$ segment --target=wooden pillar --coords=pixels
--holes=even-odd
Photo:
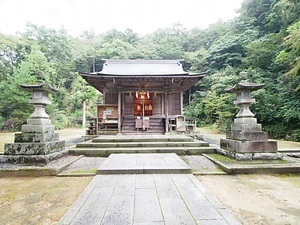
[[[82,123],[82,128],[84,128],[85,130],[86,126],[86,100],[84,100],[83,103],[83,108]]]
[[[102,97],[102,104],[106,104],[105,97],[106,92],[104,90]]]
[[[181,115],[183,115],[183,92],[180,92],[180,105],[181,111]]]
[[[118,132],[120,135],[121,131],[121,121],[122,123],[121,118],[121,94],[122,93],[118,92]]]
[[[164,93],[164,101],[165,105],[164,103],[165,107],[164,106],[165,110],[165,118],[166,124],[165,122],[166,127],[165,128],[165,132],[168,133],[169,131],[169,125],[168,110],[168,104],[167,97],[167,93]]]

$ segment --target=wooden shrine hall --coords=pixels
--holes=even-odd
[[[139,133],[146,134],[159,133],[161,134],[170,132],[176,125],[178,130],[184,131],[185,127],[181,129],[179,123],[180,121],[184,123],[183,108],[183,94],[204,77],[204,73],[191,73],[183,71],[182,60],[105,60],[101,71],[93,73],[81,73],[81,75],[90,85],[94,87],[103,94],[103,105],[97,106],[96,132],[104,131],[115,130],[119,133]]]

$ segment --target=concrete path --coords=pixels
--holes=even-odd
[[[212,224],[240,224],[207,190],[196,177],[190,174],[127,174],[125,175],[97,175],[86,188],[60,221],[58,224],[87,224],[91,225],[95,224],[112,225],[164,225],[203,224],[207,225]]]
[[[156,173],[162,174],[162,173],[166,174],[170,173],[174,174],[183,173],[191,173],[191,167],[182,160],[179,156],[174,153],[154,153],[152,154],[111,154],[108,158],[97,170],[97,174],[151,174]]]

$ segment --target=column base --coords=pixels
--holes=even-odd
[[[59,158],[68,154],[68,150],[63,150],[63,151],[51,153],[52,154],[42,155],[4,155],[0,156],[0,163],[17,163],[22,164],[26,163],[26,164],[30,163],[37,164],[45,164],[53,160],[55,160]]]
[[[235,159],[240,161],[241,160],[273,160],[282,159],[283,155],[282,154],[277,152],[277,142],[275,141],[242,141],[226,139],[221,139],[221,143],[220,145],[221,149],[218,150],[218,153]]]
[[[56,152],[60,152],[65,150],[65,141],[52,141],[53,142],[32,143],[34,142],[24,143],[6,143],[4,147],[4,155],[28,155],[26,156],[35,155],[47,155]]]

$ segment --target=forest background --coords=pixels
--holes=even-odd
[[[179,23],[169,28],[159,29],[150,34],[142,36],[130,29],[123,32],[112,30],[99,34],[89,31],[84,31],[80,37],[72,37],[63,29],[56,30],[28,23],[26,31],[15,35],[7,35],[0,33],[0,130],[18,130],[34,109],[28,103],[31,94],[20,90],[18,85],[24,83],[34,83],[39,79],[38,74],[43,71],[48,82],[60,90],[60,93],[51,96],[52,104],[46,109],[52,120],[59,129],[81,125],[83,101],[87,106],[87,116],[95,116],[96,105],[102,102],[102,95],[93,88],[87,85],[78,73],[85,72],[100,71],[103,59],[185,59],[184,70],[192,72],[208,72],[205,78],[185,94],[186,103],[185,114],[190,117],[197,117],[199,126],[206,125],[214,126],[222,132],[229,128],[237,112],[237,108],[233,103],[235,96],[224,91],[240,81],[239,72],[244,71],[248,72],[248,81],[265,84],[265,88],[252,93],[258,103],[251,107],[258,120],[273,138],[281,138],[289,140],[300,141],[300,0],[244,0],[239,11],[239,16],[229,21],[220,21],[204,29],[186,29]]]

